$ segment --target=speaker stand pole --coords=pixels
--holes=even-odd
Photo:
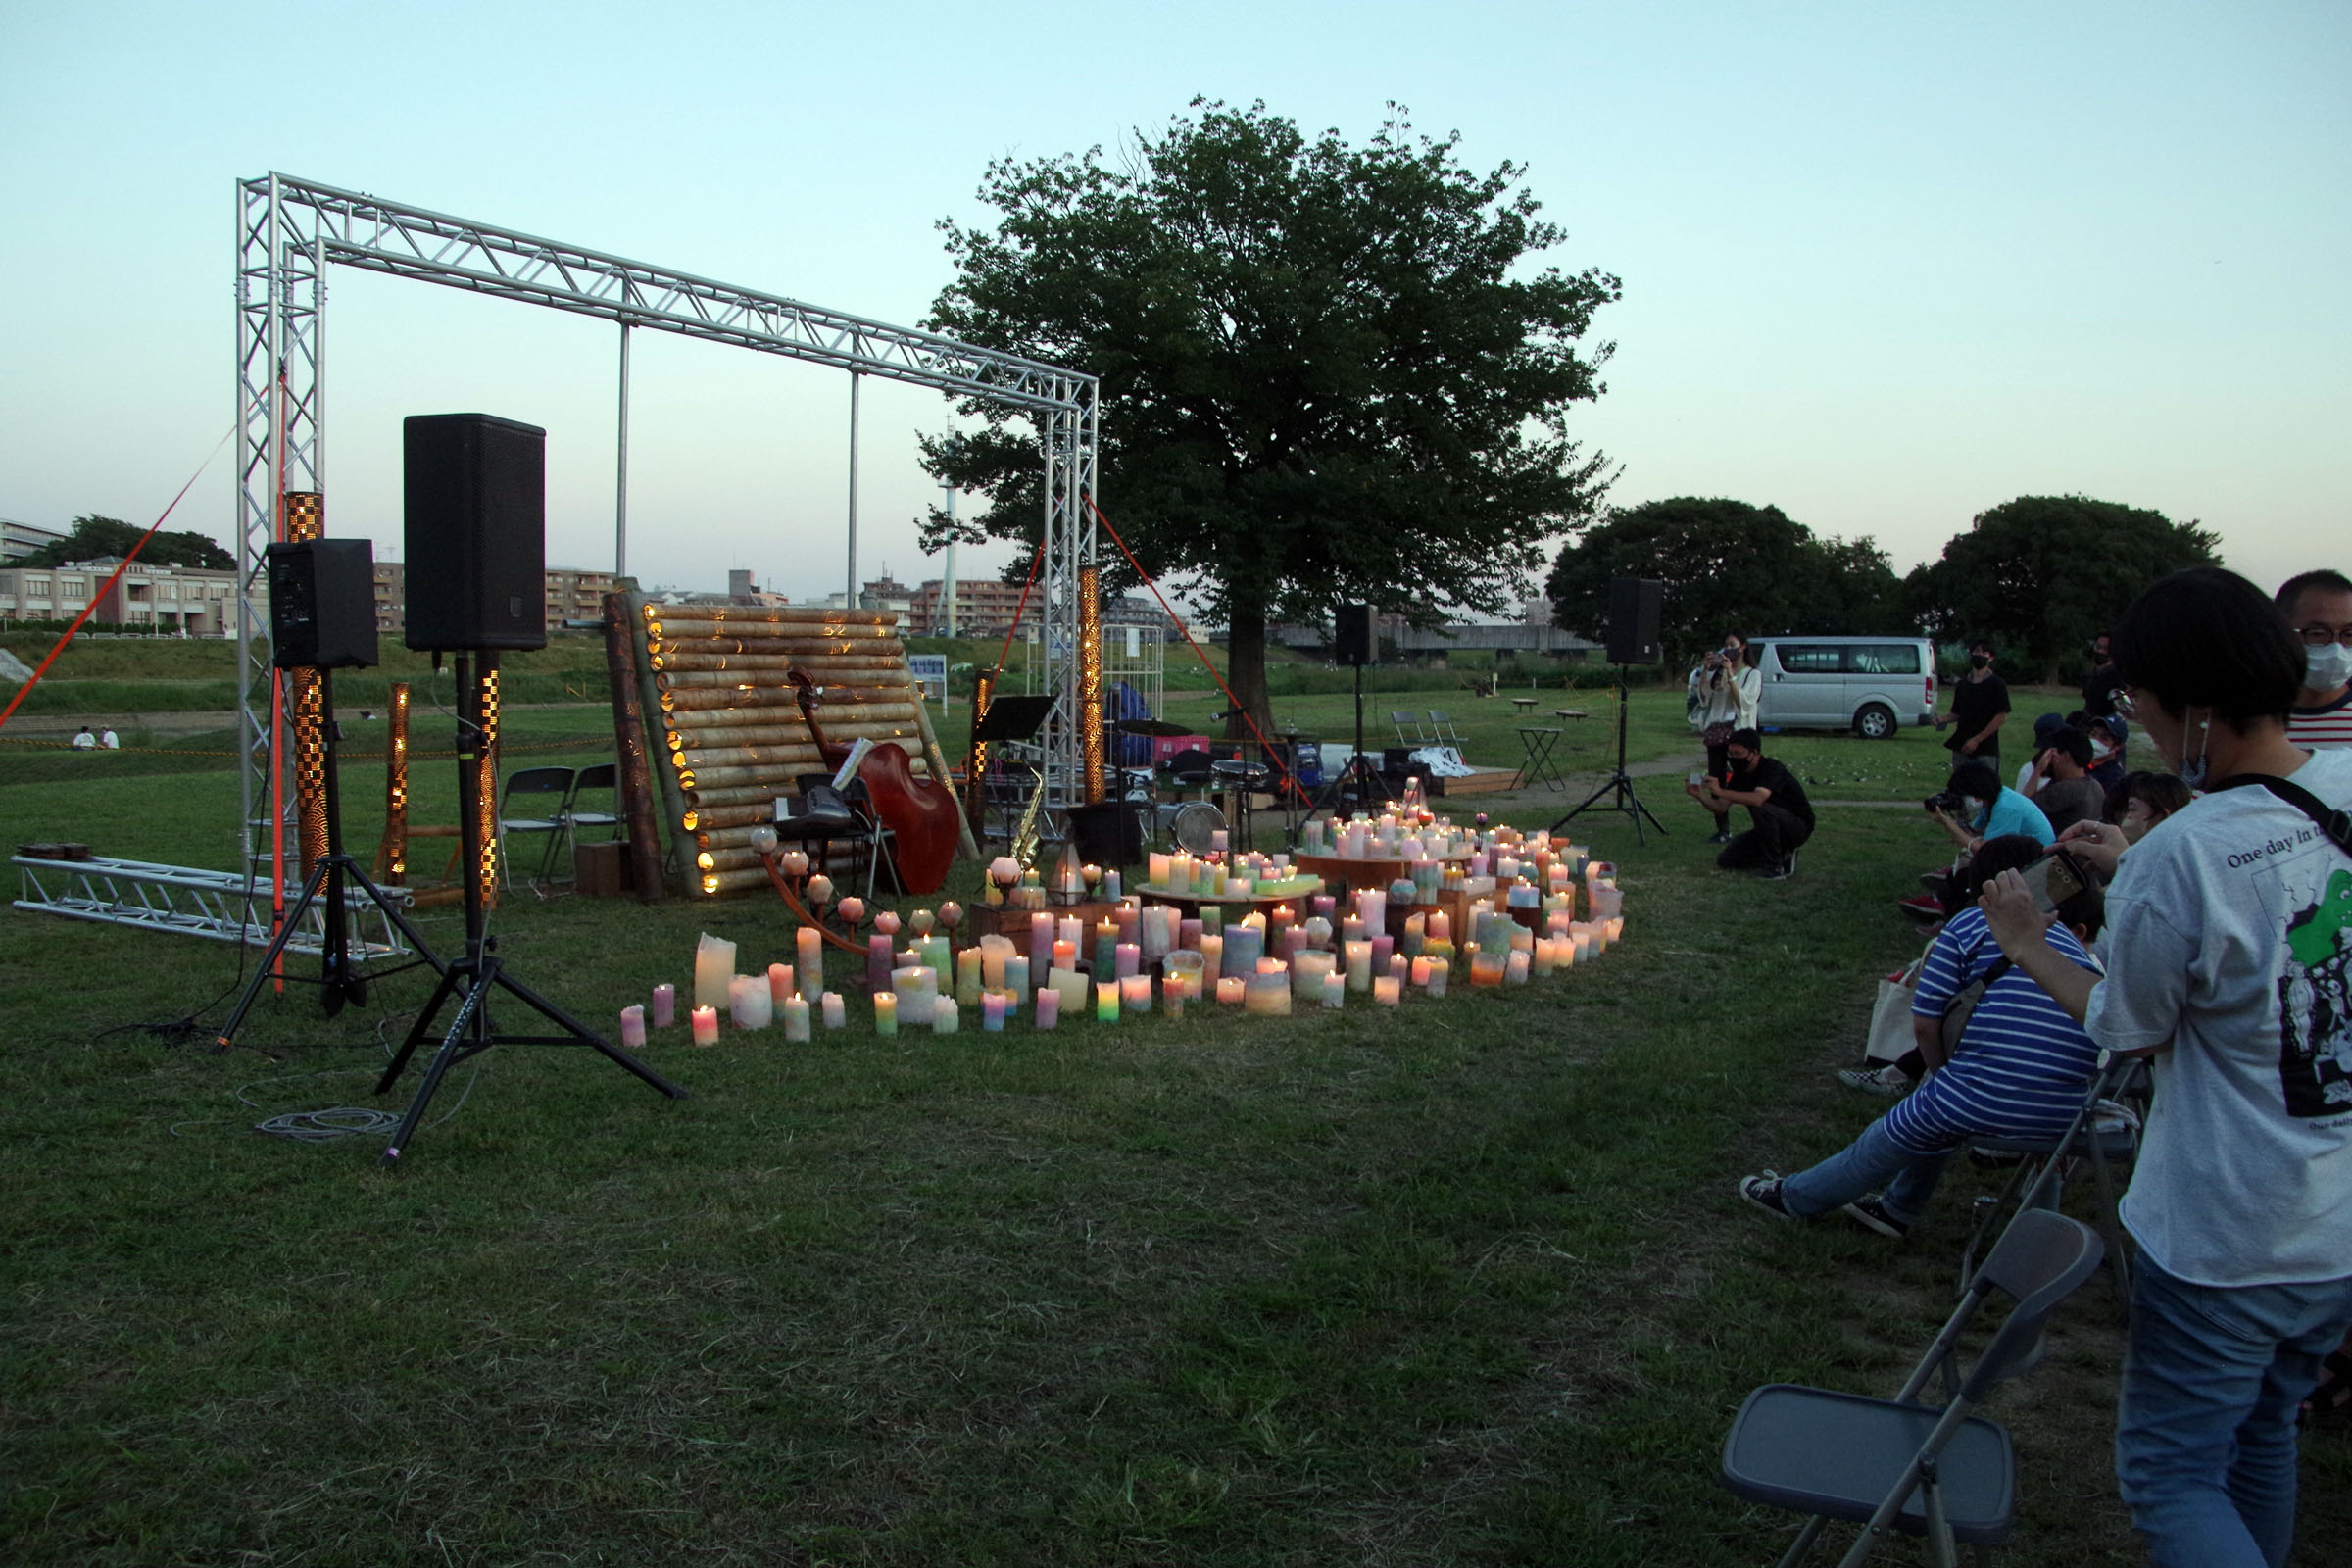
[[[466,862],[465,895],[466,953],[443,969],[437,986],[376,1085],[376,1094],[389,1093],[447,1003],[456,998],[458,1007],[379,1164],[397,1166],[449,1068],[499,1044],[586,1044],[669,1099],[688,1099],[688,1094],[507,973],[487,930],[486,907],[498,869],[488,817],[496,808],[496,654],[460,652],[455,659],[462,723],[458,737],[461,825]],[[488,1006],[491,989],[501,989],[565,1032],[552,1035],[516,1035],[498,1032]]]
[[[1617,758],[1614,773],[1581,803],[1552,823],[1549,831],[1556,834],[1571,820],[1608,797],[1612,803],[1601,809],[1623,812],[1631,817],[1637,832],[1638,844],[1646,847],[1642,826],[1644,819],[1664,836],[1668,830],[1640,800],[1632,778],[1626,770],[1628,693],[1627,668],[1622,662],[1618,667]]]
[[[339,809],[338,762],[339,729],[334,710],[331,669],[321,670],[322,788],[329,851],[314,864],[300,896],[265,949],[255,974],[216,1037],[216,1050],[227,1051],[264,986],[272,980],[279,961],[312,904],[324,898],[320,984],[322,1008],[330,1018],[347,1003],[365,1003],[368,981],[351,956],[347,884],[365,894],[417,956],[416,961],[442,972],[445,967],[408,918],[399,902],[387,895],[345,852]],[[378,973],[393,973],[414,965],[402,964]]]

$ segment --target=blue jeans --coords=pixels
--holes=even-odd
[[[1933,1195],[1951,1152],[1923,1155],[1899,1146],[1886,1131],[1883,1116],[1864,1130],[1843,1152],[1783,1181],[1781,1192],[1785,1205],[1790,1213],[1806,1218],[1836,1210],[1876,1189],[1884,1188],[1883,1205],[1889,1215],[1907,1225],[1917,1220]]]
[[[2296,1510],[2296,1409],[2318,1382],[2322,1358],[2341,1341],[2352,1314],[2352,1277],[2328,1282],[2219,1288],[2179,1281],[2142,1256],[2133,1270],[2132,1307],[2119,1405],[2116,1461],[2122,1495],[2157,1568],[2280,1568],[2289,1552]]]

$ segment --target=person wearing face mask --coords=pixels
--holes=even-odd
[[[2159,1568],[2278,1568],[2290,1554],[2295,1514],[2297,1408],[2352,1323],[2352,750],[2303,750],[2287,734],[2288,711],[2309,673],[2305,646],[2272,601],[2235,573],[2200,566],[2162,578],[2130,608],[2114,628],[2127,714],[2186,785],[2207,791],[2133,846],[2112,825],[2078,824],[2067,843],[2078,857],[2114,875],[2107,891],[2107,975],[2101,980],[2042,956],[2045,920],[2014,871],[1992,879],[1980,901],[1996,943],[2109,1052],[2152,1056],[2155,1092],[2136,1167],[2119,1213],[2138,1246],[2119,1403],[2116,1460],[2122,1494]]]
[[[1989,641],[1980,638],[1970,645],[1970,672],[1952,684],[1952,711],[1934,720],[1938,729],[1953,728],[1956,732],[1943,743],[1957,760],[1980,760],[1999,768],[1999,733],[2012,708],[2006,683],[1992,670],[1993,651]]]
[[[2304,647],[2305,673],[2288,717],[2287,738],[2296,745],[2312,748],[2352,748],[2352,580],[2332,570],[2314,570],[2289,579],[2278,590],[2275,600]]]
[[[2001,783],[1992,766],[1983,761],[1965,761],[1955,768],[1948,779],[1943,800],[1929,803],[1928,812],[1965,854],[1974,855],[1985,840],[2023,833],[2046,849],[2056,837],[2047,817],[2031,800]],[[1956,810],[1947,803],[1957,801]]]
[[[1727,741],[1728,778],[1704,775],[1697,784],[1687,785],[1687,792],[1721,817],[1735,805],[1747,808],[1752,827],[1730,840],[1716,860],[1719,869],[1753,869],[1772,881],[1794,874],[1797,849],[1808,839],[1815,826],[1815,815],[1801,785],[1784,764],[1761,756],[1761,734],[1751,727],[1735,730]]]
[[[1727,751],[1733,731],[1755,728],[1762,680],[1742,637],[1727,631],[1719,648],[1704,657],[1695,685],[1699,703],[1696,714],[1706,752],[1707,775],[1714,780],[1729,781],[1730,767]],[[1729,805],[1694,790],[1690,791],[1716,817],[1716,830],[1706,843],[1730,844]]]

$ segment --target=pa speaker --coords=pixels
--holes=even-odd
[[[379,662],[373,599],[371,542],[363,539],[318,539],[268,545],[266,555],[273,665],[279,669],[370,667]]]
[[[1653,579],[1618,578],[1611,580],[1606,649],[1610,662],[1622,664],[1650,664],[1662,661],[1661,628],[1663,582]]]
[[[404,422],[407,647],[416,651],[527,650],[545,647],[544,429],[479,413],[409,416]]]
[[[1144,838],[1143,808],[1123,801],[1105,801],[1098,804],[1070,806],[1067,810],[1071,839],[1079,858],[1088,863],[1105,866],[1127,867],[1144,858]]]
[[[1367,604],[1344,604],[1335,612],[1334,654],[1336,662],[1353,665],[1365,665],[1377,662],[1377,634],[1373,608]]]

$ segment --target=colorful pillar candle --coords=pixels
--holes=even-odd
[[[674,1023],[676,989],[673,984],[663,983],[653,987],[651,1024],[655,1027],[668,1027]]]
[[[1031,961],[1029,957],[1016,954],[1007,959],[1004,966],[1004,987],[1010,995],[1015,1008],[1027,1004],[1031,988]]]
[[[692,1009],[691,1017],[692,1037],[696,1046],[715,1046],[718,1038],[718,1024],[716,1007],[710,1005],[698,1005]]]
[[[1525,984],[1530,976],[1531,968],[1530,956],[1527,952],[1513,951],[1505,955],[1504,977],[1507,984]]]
[[[778,962],[768,965],[766,977],[772,1004],[779,1004],[797,992],[793,966]]]
[[[982,1011],[982,1027],[984,1032],[1003,1033],[1009,1001],[1009,993],[999,989],[988,989],[983,992],[980,1001]]]
[[[1121,942],[1114,945],[1112,976],[1122,980],[1135,976],[1140,972],[1143,952],[1137,943]]]
[[[1450,974],[1451,961],[1445,957],[1434,957],[1429,960],[1430,968],[1427,990],[1431,997],[1441,997],[1446,996]]]
[[[1053,944],[1048,972],[1056,969],[1075,969],[1077,961],[1077,947],[1074,942],[1056,939]]]
[[[1100,1022],[1116,1022],[1120,1014],[1122,1004],[1120,983],[1114,979],[1103,979],[1097,983],[1096,1018]]]
[[[1225,976],[1216,980],[1216,1001],[1222,1004],[1242,1004],[1246,996],[1246,982],[1240,976]]]
[[[977,1004],[983,985],[982,955],[978,949],[968,948],[956,956],[955,995],[959,1004]]]
[[[1473,955],[1471,961],[1471,982],[1474,987],[1496,986],[1503,984],[1506,955],[1501,952],[1481,951]]]
[[[619,1020],[620,1045],[628,1049],[643,1049],[647,1041],[645,1009],[641,1004],[634,1004],[621,1009]]]
[[[892,983],[901,1020],[910,1027],[918,1028],[931,1021],[934,1002],[938,995],[938,972],[927,965],[908,965],[894,969]]]
[[[824,988],[823,958],[824,943],[821,933],[813,927],[804,925],[797,934],[797,966],[799,987],[804,993],[816,994]]]
[[[1303,950],[1291,961],[1295,995],[1309,1001],[1319,996],[1325,979],[1337,973],[1337,959],[1334,955],[1314,950]]]
[[[941,995],[935,999],[933,1014],[934,1035],[947,1035],[960,1032],[960,1009],[956,999],[951,995]]]
[[[1347,988],[1345,978],[1336,971],[1326,969],[1313,984],[1313,994],[1317,996],[1325,1008],[1336,1009],[1344,1007]]]
[[[1198,951],[1203,932],[1202,922],[1197,917],[1184,917],[1179,920],[1178,933],[1178,947],[1185,950]]]
[[[759,976],[736,976],[730,983],[729,1008],[732,1021],[737,1028],[749,1031],[766,1028],[773,1020],[773,1004],[765,978]]]
[[[1148,857],[1148,885],[1155,887],[1168,887],[1172,866],[1172,856],[1162,852],[1149,852]]]
[[[894,965],[893,936],[877,932],[869,935],[867,951],[867,989],[870,994],[886,989],[890,982],[890,972]]]
[[[1412,985],[1419,990],[1429,987],[1434,960],[1426,956],[1415,956],[1410,961],[1409,978]]]
[[[1384,974],[1374,978],[1372,993],[1375,1003],[1381,1005],[1393,1007],[1399,1005],[1401,995],[1401,983],[1395,975]]]
[[[895,1037],[898,1033],[898,998],[894,992],[887,990],[873,992],[872,998],[876,1034],[883,1037]]]
[[[1122,976],[1118,983],[1123,1008],[1128,1014],[1148,1013],[1152,1010],[1152,993],[1151,976],[1140,973]]]
[[[1204,983],[1212,983],[1220,977],[1224,941],[1222,935],[1204,931],[1199,940],[1198,949],[1202,960],[1202,974]]]
[[[796,994],[786,1000],[783,1008],[785,1038],[788,1043],[807,1043],[810,1038],[810,1006],[807,998]]]
[[[1093,968],[1098,981],[1112,978],[1115,972],[1115,950],[1119,941],[1119,928],[1115,920],[1107,917],[1097,923],[1094,929],[1094,946]]]
[[[1034,1013],[1035,1027],[1040,1030],[1054,1030],[1057,1028],[1061,1005],[1061,993],[1050,986],[1040,988],[1036,996]]]
[[[1161,961],[1163,980],[1163,996],[1173,992],[1196,996],[1200,995],[1204,963],[1200,953],[1179,950],[1166,955]]]
[[[1032,913],[1030,923],[1029,956],[1034,971],[1041,974],[1050,970],[1054,962],[1054,916],[1039,910]]]
[[[1263,972],[1250,976],[1245,984],[1244,1004],[1247,1013],[1258,1016],[1288,1016],[1291,1012],[1291,983],[1286,967],[1272,972]]]

